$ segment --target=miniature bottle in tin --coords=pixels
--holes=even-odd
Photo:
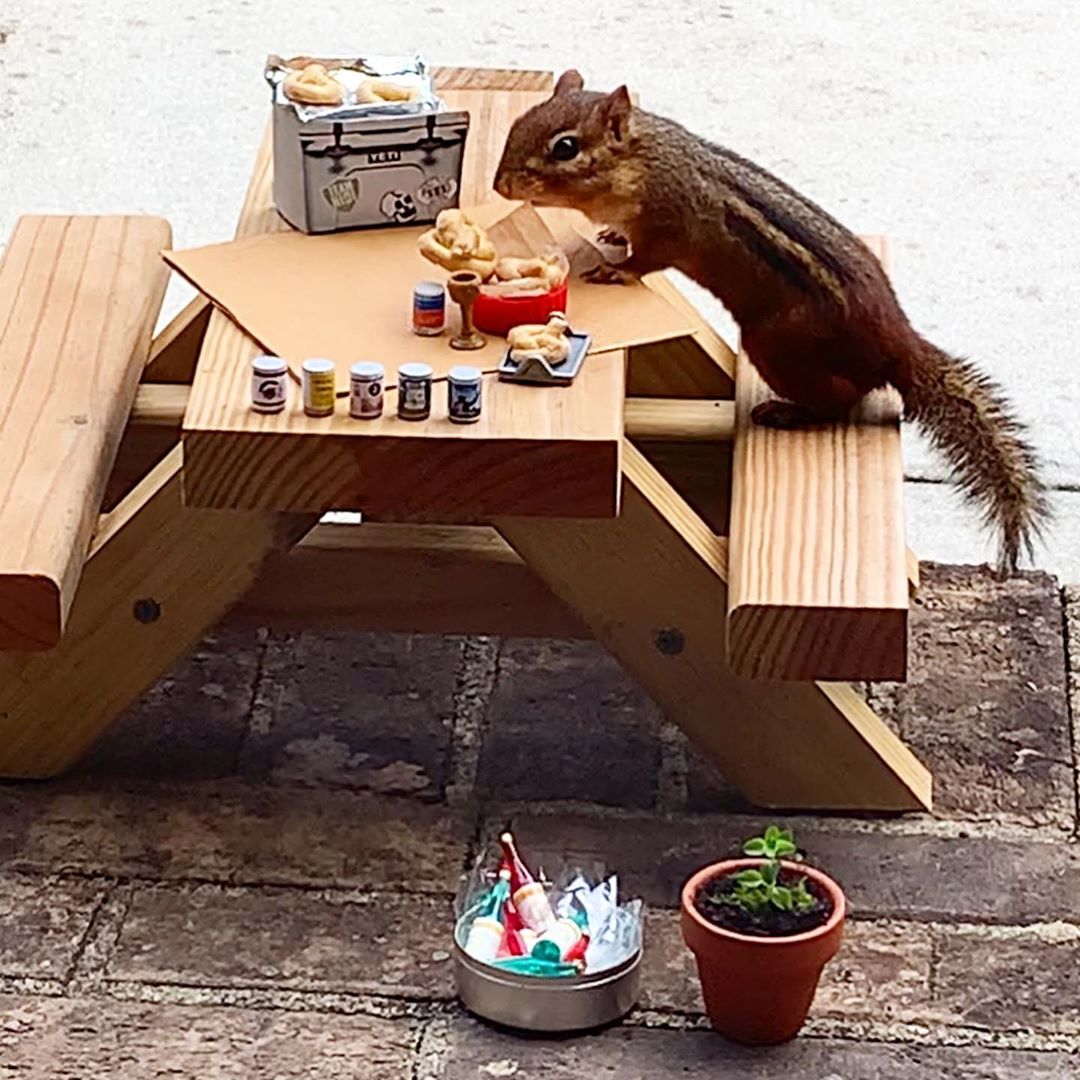
[[[283,359],[273,356],[265,355],[256,357],[252,363],[252,410],[262,413],[277,413],[283,411],[286,403],[287,391],[287,366]]]
[[[556,921],[543,885],[536,881],[516,850],[512,835],[507,831],[501,835],[500,840],[506,862],[510,870],[510,884],[512,901],[524,925],[541,934]]]
[[[430,414],[433,370],[429,365],[422,363],[406,363],[399,368],[397,389],[398,395],[397,414],[401,419],[416,420],[426,419]]]
[[[486,897],[471,925],[465,944],[465,950],[467,954],[483,962],[488,962],[496,958],[503,940],[504,929],[499,920],[498,916],[509,890],[509,874],[504,872]]]
[[[572,950],[579,942],[583,936],[581,928],[575,920],[568,918],[560,918],[541,934],[532,949],[530,955],[537,959],[553,962],[566,960]]]
[[[448,374],[448,416],[451,421],[457,423],[471,423],[480,419],[482,405],[482,377],[479,369],[471,366],[461,365],[452,368]]]
[[[371,362],[359,362],[350,367],[350,416],[359,419],[373,419],[382,415],[384,400],[384,370],[380,364]]]
[[[442,333],[445,327],[446,317],[445,311],[446,297],[444,286],[436,282],[424,281],[415,286],[413,296],[412,325],[414,333],[423,336],[436,336]]]
[[[336,400],[335,379],[335,364],[329,359],[312,358],[304,361],[302,367],[303,397],[304,412],[313,417],[327,417],[333,414]]]

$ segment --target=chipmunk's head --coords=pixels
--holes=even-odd
[[[508,199],[528,201],[541,206],[563,206],[588,211],[603,204],[618,189],[620,161],[630,152],[633,139],[633,105],[625,85],[609,94],[584,91],[582,76],[572,69],[560,76],[551,98],[533,107],[513,123],[493,182],[496,192]]]

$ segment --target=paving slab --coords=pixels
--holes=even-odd
[[[452,892],[466,856],[470,823],[461,813],[404,799],[382,798],[355,792],[261,787],[231,780],[171,788],[162,786],[134,790],[53,784],[38,786],[0,785],[0,869],[218,881],[230,883],[321,885],[412,892]]]
[[[492,1076],[525,1080],[576,1080],[588,1076],[627,1080],[788,1080],[793,1077],[821,1080],[1017,1080],[1073,1080],[1077,1058],[1067,1053],[1037,1053],[969,1047],[957,1048],[803,1038],[783,1046],[764,1050],[741,1048],[710,1032],[653,1030],[622,1027],[597,1035],[570,1040],[539,1039],[524,1041],[463,1020],[453,1025],[448,1036],[442,1073],[436,1074],[444,1080],[489,1080]]]
[[[1054,826],[1072,831],[1076,813],[1062,627],[1062,602],[1058,582],[1044,574],[1026,574],[1000,583],[988,570],[924,565],[921,587],[913,601],[910,634],[911,671],[905,685],[874,685],[871,698],[935,775],[935,815]]]
[[[71,775],[113,781],[164,779],[176,781],[214,779],[232,774],[245,737],[262,646],[256,632],[221,627],[203,639],[192,654],[179,662],[113,724],[83,759],[75,764]]]
[[[1080,985],[1075,972],[1080,939],[1080,927],[1066,922],[1022,927],[961,927],[914,922],[881,920],[848,922],[841,950],[824,970],[810,1018],[831,1021],[858,1031],[861,1025],[901,1024],[935,1028],[972,1028],[1012,1033],[1072,1037],[1080,1033]],[[646,929],[646,952],[640,1004],[643,1008],[701,1018],[704,1012],[693,957],[682,941],[677,912],[655,910],[649,913]]]
[[[480,799],[529,801],[578,800],[613,806],[650,807],[655,803],[661,750],[658,711],[649,699],[633,685],[613,658],[596,643],[526,639],[504,640],[499,653],[496,682],[489,706],[487,735],[480,760],[477,787]]]
[[[312,1013],[273,1013],[251,1009],[132,1004],[96,999],[62,1000],[9,996],[0,998],[0,1080],[122,1080],[189,1077],[219,1080],[336,1080],[361,1075],[367,1080],[399,1080],[410,1075],[416,1030],[410,1023],[363,1016],[343,1016]]]
[[[438,799],[445,790],[450,756],[454,693],[460,669],[463,639],[403,634],[270,634],[258,683],[251,734],[244,746],[239,770],[249,778],[287,784],[347,788]]]
[[[449,948],[453,916],[449,898],[352,897],[277,889],[225,889],[215,886],[141,888],[136,892],[108,966],[109,980],[176,984],[201,987],[256,988],[378,995],[413,998],[448,998],[454,993]]]
[[[950,922],[1020,923],[1075,918],[1074,892],[1080,888],[1080,843],[1032,837],[1029,841],[983,836],[956,836],[843,829],[824,820],[726,816],[703,816],[546,812],[493,807],[484,832],[491,841],[509,819],[527,859],[552,868],[568,860],[617,870],[627,895],[640,895],[650,904],[676,908],[683,883],[698,867],[738,853],[741,842],[771,820],[796,826],[796,837],[809,861],[828,870],[845,889],[853,912],[861,918],[894,918]],[[1052,882],[1054,887],[1032,888],[1034,881]]]
[[[825,969],[811,1015],[815,1018],[836,1020],[850,1023],[912,1021],[930,1016],[933,959],[931,927],[912,923],[848,922],[840,952]],[[640,1004],[643,1008],[701,1017],[704,1012],[694,958],[683,942],[677,912],[655,910],[649,913],[646,928],[646,952]]]
[[[96,910],[108,888],[108,882],[47,876],[13,875],[0,873],[0,976],[31,977],[63,981],[68,977]]]
[[[1080,1035],[1080,974],[1077,969],[1080,955],[1080,927],[1072,922],[991,931],[969,927],[961,931],[936,929],[934,995],[936,1016],[958,1025],[1005,1031],[1034,1031],[1071,1036]]]

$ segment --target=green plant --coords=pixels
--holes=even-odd
[[[799,876],[782,884],[780,880],[781,859],[798,851],[792,832],[770,825],[763,835],[750,838],[743,845],[743,851],[747,856],[764,858],[768,861],[759,869],[745,870],[734,876],[735,888],[725,896],[725,901],[756,915],[770,907],[783,911],[801,913],[813,908],[816,900],[808,890],[805,877]]]

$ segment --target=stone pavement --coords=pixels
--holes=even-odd
[[[905,687],[874,687],[875,702],[937,773],[937,814],[876,821],[833,816],[789,818],[810,858],[832,871],[848,890],[854,914],[843,951],[828,970],[805,1035],[785,1048],[750,1053],[706,1030],[690,957],[680,941],[675,907],[679,885],[692,869],[727,852],[766,822],[704,764],[597,647],[548,641],[254,634],[225,625],[144,699],[75,772],[58,782],[0,786],[0,1080],[181,1077],[569,1080],[596,1074],[626,1080],[915,1080],[1063,1080],[1080,1075],[1080,853],[1069,655],[1080,660],[1080,595],[1037,573],[1001,586],[974,569],[929,567],[914,613],[912,676]],[[594,1036],[553,1040],[514,1037],[469,1020],[455,1004],[447,946],[452,892],[476,849],[510,821],[530,855],[545,861],[565,852],[610,865],[648,905],[647,964],[640,1007],[624,1023]]]

